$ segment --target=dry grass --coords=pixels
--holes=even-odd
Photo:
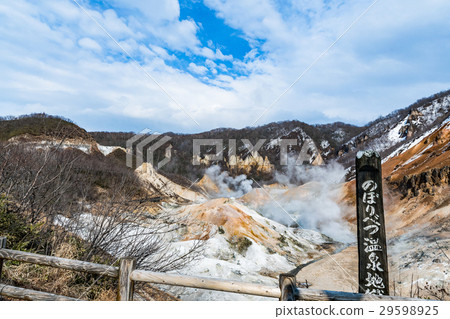
[[[67,296],[84,300],[116,300],[116,280],[109,278],[71,271],[26,263],[6,262],[4,272],[3,282],[16,286],[30,289],[54,293],[55,294]],[[76,259],[78,254],[75,246],[64,242],[55,252],[55,256],[65,258]]]
[[[98,301],[112,301],[116,300],[117,294],[117,280],[112,278],[93,275],[50,267],[31,264],[6,261],[1,282],[11,285],[34,290],[43,291],[85,300]],[[148,284],[138,283],[135,287],[135,300],[175,301],[179,299]],[[78,253],[76,246],[68,243],[64,243],[59,246],[54,255],[58,257],[72,259],[77,259]],[[4,300],[11,300],[8,297]]]

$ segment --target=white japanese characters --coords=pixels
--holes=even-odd
[[[364,252],[368,254],[367,259],[369,261],[366,266],[367,271],[367,276],[365,279],[365,294],[382,294],[386,283],[383,282],[383,277],[378,274],[378,272],[384,272],[380,260],[380,256],[383,252],[382,247],[379,243],[379,238],[370,238],[364,237]],[[379,221],[380,216],[376,211],[376,205],[379,198],[379,193],[375,191],[379,188],[376,182],[372,180],[367,180],[362,184],[363,194],[362,198],[364,215],[363,222],[364,224],[363,229],[369,233],[366,235],[376,236],[380,229],[381,225]]]

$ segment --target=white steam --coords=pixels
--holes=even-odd
[[[288,186],[299,185],[307,183],[311,181],[323,182],[329,184],[336,184],[344,182],[346,173],[345,169],[339,164],[335,162],[321,166],[315,166],[295,165],[296,158],[292,157],[288,157],[288,163],[281,172],[275,171],[275,180],[279,183]]]
[[[315,166],[295,165],[295,160],[288,159],[288,164],[282,172],[276,172],[275,179],[278,183],[289,186],[288,190],[265,188],[271,194],[263,204],[248,203],[265,217],[289,226],[316,230],[338,241],[347,243],[356,241],[355,235],[351,232],[348,222],[344,219],[344,206],[339,202],[346,170],[340,165],[335,162],[325,166]],[[222,197],[241,197],[252,190],[253,181],[248,179],[246,175],[240,175],[232,178],[227,171],[221,171],[220,167],[216,165],[208,168],[205,173],[215,184],[219,191],[216,195]]]
[[[351,232],[348,222],[343,218],[344,210],[339,201],[340,194],[342,190],[342,184],[346,172],[342,166],[336,163],[332,163],[326,166],[314,166],[288,165],[283,173],[276,173],[276,179],[277,181],[290,187],[288,191],[275,197],[273,202],[271,201],[260,208],[260,212],[266,217],[290,226],[299,226],[306,229],[314,229],[340,242],[353,242],[356,240],[355,235]],[[292,183],[299,184],[303,184],[300,186],[296,186]]]
[[[225,197],[240,197],[252,190],[252,185],[253,181],[248,179],[246,175],[243,174],[235,177],[230,176],[226,170],[222,172],[220,167],[217,164],[206,169],[205,173],[215,184],[219,190],[218,196]]]

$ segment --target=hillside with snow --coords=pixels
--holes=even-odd
[[[343,143],[338,154],[338,161],[342,163],[347,167],[351,165],[353,158],[357,151],[364,149],[371,149],[377,151],[384,157],[391,157],[396,151],[406,147],[410,144],[435,130],[448,120],[450,113],[450,96],[449,92],[442,92],[426,99],[420,100],[411,106],[405,109],[398,110],[369,124],[365,130]]]

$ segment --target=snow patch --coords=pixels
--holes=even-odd
[[[329,147],[330,145],[330,143],[326,140],[322,140],[320,144],[322,149],[325,149]]]
[[[449,118],[447,118],[441,125],[437,126],[434,127],[424,133],[420,136],[414,139],[407,143],[403,144],[382,160],[382,164],[386,162],[390,159],[399,155],[417,145],[420,143],[431,134],[435,131],[440,129],[444,126],[449,122]],[[406,164],[412,162],[411,158]]]
[[[118,146],[105,146],[98,144],[97,143],[98,148],[103,155],[106,156],[118,149],[121,149],[126,152],[127,151],[123,148]]]

